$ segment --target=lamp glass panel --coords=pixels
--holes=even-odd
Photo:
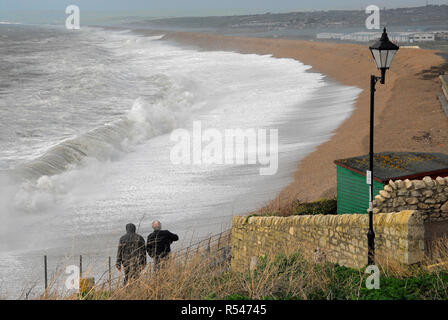
[[[392,61],[397,51],[398,50],[389,50],[389,52],[386,62],[386,68],[390,68]]]
[[[372,49],[371,51],[374,58],[375,62],[377,66],[377,68],[381,68],[381,64],[380,51],[376,49]]]
[[[388,66],[386,66],[388,54],[389,51],[387,50],[382,50],[380,51],[381,61],[381,68],[385,68]]]

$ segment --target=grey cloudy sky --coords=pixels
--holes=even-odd
[[[71,4],[78,5],[82,11],[120,12],[134,12],[143,11],[147,14],[153,13],[154,16],[166,15],[175,16],[225,15],[250,13],[281,12],[309,10],[336,9],[360,9],[372,4],[389,8],[416,6],[421,6],[426,4],[426,0],[335,0],[82,0],[76,1],[68,0],[0,0],[0,14],[13,11],[58,11]],[[448,4],[448,0],[430,0],[429,4]]]

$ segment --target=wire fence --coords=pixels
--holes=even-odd
[[[221,251],[223,256],[225,257],[229,254],[228,250],[230,249],[231,232],[229,229],[218,234],[209,237],[196,243],[187,246],[177,251],[172,254],[172,259],[186,263],[193,258],[201,254],[207,254],[214,250]]]
[[[209,236],[204,239],[186,246],[170,253],[170,260],[175,263],[186,265],[191,259],[210,257],[212,253],[215,258],[207,262],[211,264],[218,264],[230,260],[230,254],[231,230],[229,229],[217,234]],[[87,279],[92,273],[90,263],[86,264],[85,257],[79,255],[79,268],[80,288],[87,281],[94,281],[94,286],[97,287],[110,289],[125,278],[121,272],[117,275],[114,275],[115,271],[115,265],[113,257],[109,256],[107,260],[107,269],[102,272],[95,272],[96,279]],[[57,270],[50,275],[48,271],[48,258],[45,254],[43,258],[44,266],[44,283],[45,295],[50,288],[55,288],[56,278],[61,275],[61,270]],[[146,267],[146,272],[154,272],[151,262]]]

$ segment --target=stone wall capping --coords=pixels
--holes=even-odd
[[[380,190],[379,194],[384,198],[387,199],[391,198],[391,197],[390,193],[386,190]]]
[[[410,190],[412,187],[413,189],[413,184],[409,179],[405,179],[407,180],[404,180],[404,185],[405,189]]]
[[[412,184],[415,190],[417,190],[425,188],[426,186],[425,182],[421,180],[412,180]]]
[[[434,179],[426,175],[422,180],[412,180],[407,179],[403,181],[399,180],[389,182],[379,193],[375,198],[373,205],[375,214],[382,212],[396,212],[406,210],[419,210],[422,216],[425,221],[448,221],[448,215],[440,215],[440,212],[444,213],[448,213],[448,205],[445,205],[448,199],[448,177],[438,177]],[[393,189],[394,183],[397,188],[397,192]]]
[[[438,185],[443,186],[445,185],[445,179],[439,176],[439,177],[436,178],[436,180],[438,184]]]
[[[398,188],[397,184],[392,180],[389,180],[389,185],[393,190],[397,190]]]

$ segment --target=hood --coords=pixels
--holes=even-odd
[[[126,232],[129,233],[135,233],[136,231],[136,226],[134,224],[130,223],[126,225]]]

